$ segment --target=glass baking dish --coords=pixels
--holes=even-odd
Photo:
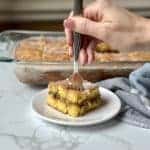
[[[24,31],[19,31],[11,30],[9,31],[5,31],[0,34],[0,43],[5,43],[5,45],[2,50],[0,50],[3,57],[9,60],[11,60],[15,61],[15,72],[17,77],[21,82],[29,84],[38,85],[44,85],[48,84],[49,81],[54,81],[61,80],[66,78],[72,73],[73,69],[73,64],[71,60],[69,61],[56,61],[58,60],[49,61],[37,60],[33,61],[21,60],[17,60],[15,56],[16,49],[19,43],[24,40],[26,39],[43,37],[45,38],[49,38],[53,40],[61,40],[65,37],[63,32],[52,32]],[[144,64],[146,62],[150,61],[150,60],[143,60],[137,61],[139,60],[130,61],[126,60],[118,61],[112,60],[114,61],[106,62],[102,61],[96,62],[90,65],[80,66],[80,71],[83,76],[84,79],[94,82],[100,81],[100,80],[114,77],[123,76],[128,76],[130,72]],[[60,55],[61,58],[61,55],[58,51],[58,56]],[[149,55],[150,57],[150,52]]]

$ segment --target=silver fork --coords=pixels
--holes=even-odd
[[[82,90],[83,88],[83,79],[79,72],[79,64],[78,62],[79,54],[82,44],[82,39],[81,34],[80,34],[76,32],[74,32],[73,37],[73,42],[74,40],[73,44],[74,60],[73,68],[74,70],[73,74],[70,76],[69,80],[71,81],[72,85],[72,87],[77,89]],[[83,5],[83,0],[74,0],[74,9],[73,11],[74,15],[82,15]]]

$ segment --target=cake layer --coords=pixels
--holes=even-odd
[[[70,103],[79,104],[79,105],[85,102],[86,101],[91,101],[96,98],[99,97],[100,97],[99,89],[98,88],[94,88],[81,91],[73,89],[72,89],[63,83],[58,83],[60,82],[52,83],[52,81],[49,85],[49,93],[55,95],[57,95],[60,99],[64,100],[64,99]]]
[[[92,101],[87,101],[82,104],[84,105],[79,106],[81,105],[75,104],[67,103],[57,98],[50,94],[49,93],[47,100],[47,104],[52,107],[61,112],[65,114],[67,114],[72,117],[78,117],[83,115],[92,110],[97,108],[98,107],[102,104],[102,102],[100,98],[101,97],[98,97]]]

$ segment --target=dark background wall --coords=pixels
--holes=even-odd
[[[0,0],[0,31],[14,29],[35,30],[59,31],[63,30],[63,24],[62,26],[63,19],[67,17],[73,5],[73,0]],[[116,0],[124,7],[126,7],[132,11],[146,17],[150,17],[150,0]],[[85,4],[88,3],[94,0],[84,0]]]

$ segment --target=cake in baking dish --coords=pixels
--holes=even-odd
[[[23,40],[16,46],[15,51],[15,56],[16,60],[23,61],[49,61],[53,62],[54,61],[59,62],[66,61],[70,61],[70,57],[67,50],[68,50],[68,46],[66,45],[65,40],[56,40],[48,38],[42,38],[38,37],[40,38],[30,38]]]
[[[15,56],[16,60],[23,61],[30,61],[35,62],[33,61],[44,62],[67,62],[71,61],[71,58],[68,53],[68,47],[64,39],[56,39],[39,37],[37,38],[30,38],[23,40],[16,46],[15,51]],[[148,51],[141,51],[143,50],[138,51],[134,50],[135,51],[122,52],[118,50],[113,50],[108,44],[104,43],[98,43],[96,48],[95,51],[95,62],[127,62],[146,61],[150,61],[150,52]]]

